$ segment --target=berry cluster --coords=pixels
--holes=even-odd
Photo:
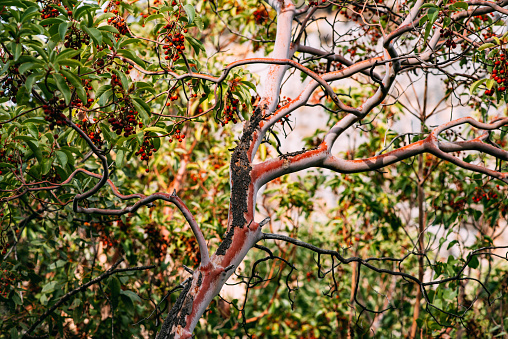
[[[239,99],[234,98],[234,97],[231,91],[228,91],[226,97],[226,101],[223,113],[223,119],[224,119],[221,123],[224,127],[227,123],[231,122],[236,125],[237,121],[234,115],[238,116],[239,110]]]
[[[44,6],[41,12],[42,13],[41,17],[43,18],[41,19],[46,19],[59,16],[59,12],[58,9],[57,9],[52,6],[59,6],[62,4],[59,2],[54,4],[51,0],[47,0],[49,1],[42,1],[42,5]]]
[[[139,119],[138,112],[131,107],[130,106],[129,101],[121,110],[117,117],[111,116],[107,121],[112,124],[113,128],[117,135],[124,133],[125,137],[135,134],[135,130],[136,126],[142,127],[143,123],[138,121]]]
[[[170,243],[184,243],[181,245],[177,246],[173,252],[174,256],[185,255],[186,259],[187,257],[193,265],[198,265],[200,261],[199,252],[199,246],[196,240],[193,236],[188,237],[184,237],[176,238],[180,235],[175,235],[170,239]]]
[[[319,1],[309,1],[309,6],[318,6],[320,4]],[[326,0],[321,0],[322,3],[326,2]]]
[[[151,223],[146,226],[145,230],[145,234],[147,235],[148,242],[148,246],[149,250],[153,253],[156,258],[161,259],[165,257],[168,248],[167,243],[167,239],[163,235],[157,225]]]
[[[489,19],[488,15],[478,15],[473,17],[476,19],[478,19],[484,22],[489,20]]]
[[[188,29],[183,29],[175,22],[173,21],[163,26],[166,31],[164,39],[165,43],[163,46],[165,56],[165,60],[169,60],[176,61],[179,59],[179,54],[185,50],[184,42],[186,37],[181,33],[187,33]]]
[[[449,205],[452,209],[456,211],[463,210],[467,201],[465,198],[461,198],[456,201],[450,201]],[[474,201],[474,198],[473,199]]]
[[[193,181],[197,182],[198,180],[201,181],[203,180],[202,173],[204,173],[200,171],[196,173],[191,173],[191,175],[190,176]]]
[[[84,88],[86,91],[87,101],[84,105],[88,107],[93,103],[94,99],[92,98],[91,97],[91,92],[93,89],[92,85],[90,80],[84,80]],[[79,107],[83,105],[83,103],[81,101],[77,96],[71,103],[72,107],[73,106]]]
[[[172,101],[178,100],[179,96],[177,91],[175,90],[174,90],[169,93],[168,98],[170,101],[166,103],[166,106],[170,106]]]
[[[498,194],[492,191],[488,192],[486,192],[482,189],[478,187],[475,187],[475,194],[472,199],[474,201],[473,202],[477,203],[481,201],[482,200],[488,201],[492,199],[496,199],[498,196]],[[500,187],[498,186],[497,186],[498,188]]]
[[[112,222],[102,222],[98,223],[93,223],[92,226],[96,229],[99,234],[100,238],[100,241],[104,247],[108,248],[112,248],[118,245],[118,241],[114,238],[111,237],[112,233],[110,227],[112,226]],[[87,223],[85,223],[85,226],[87,226]]]
[[[124,18],[120,17],[121,16],[116,16],[116,17],[108,19],[108,23],[113,25],[118,30],[121,35],[125,35],[128,34],[129,31],[126,23],[125,22]]]
[[[108,3],[105,9],[104,8],[104,13],[110,12],[117,15],[119,13],[118,9],[121,3],[121,1],[117,1],[112,1],[108,2]]]
[[[110,65],[112,61],[107,59],[110,57],[107,55],[102,58],[98,58],[94,63],[94,67],[97,74],[101,74],[104,72],[104,68],[109,65]],[[99,46],[98,51],[102,51],[104,47],[100,47]],[[107,63],[106,64],[106,59],[109,62]]]
[[[325,74],[326,72],[337,71],[342,69],[343,68],[342,64],[338,61],[332,61],[328,70],[327,66],[328,67],[327,63],[320,63],[313,67],[312,70],[319,75]]]
[[[185,135],[180,129],[176,129],[175,132],[172,137],[170,137],[169,141],[170,143],[173,142],[173,138],[178,141],[181,142],[185,139]]]
[[[499,55],[492,57],[491,61],[493,61],[493,69],[491,73],[491,77],[497,82],[498,86],[497,88],[493,88],[485,91],[485,94],[491,96],[497,91],[501,93],[505,92],[507,90],[508,82],[507,74],[508,70],[508,61],[506,60],[507,56],[507,51],[503,49]]]
[[[54,182],[61,182],[61,178],[59,174],[52,168],[48,174],[42,176],[41,179],[41,180],[45,181]],[[58,136],[59,135],[55,135],[55,140]]]
[[[283,107],[288,104],[291,100],[291,98],[290,97],[282,96],[277,106],[277,109],[279,109]]]
[[[86,44],[87,45],[90,41],[88,34],[82,30],[75,27],[75,25],[72,25],[69,30],[65,37],[64,47],[69,48],[77,49],[81,48],[82,44]]]
[[[19,73],[17,67],[10,67],[7,76],[0,81],[3,83],[0,92],[0,97],[8,96],[12,102],[16,103],[16,97],[18,90],[21,85],[18,79]]]
[[[62,126],[66,125],[66,116],[61,112],[66,106],[64,100],[60,100],[58,106],[57,104],[55,98],[49,102],[49,106],[48,104],[43,105],[43,110],[45,114],[45,120],[50,122],[49,128],[52,130],[57,126]]]
[[[153,153],[157,152],[157,149],[154,147],[152,139],[145,135],[143,142],[143,143],[140,148],[135,154],[136,156],[140,156],[141,161],[146,161],[148,162]],[[147,167],[146,172],[149,172],[149,169]]]
[[[4,271],[0,271],[0,295],[7,297],[7,295],[10,290],[10,286],[14,285],[15,283],[15,276],[12,275],[12,273],[6,270],[2,270]]]
[[[254,11],[253,15],[257,24],[263,24],[268,20],[269,16],[269,15],[265,7],[261,7]]]
[[[446,39],[445,45],[450,48],[454,49],[457,45],[456,44],[453,40],[453,33],[451,29],[445,29],[441,28],[440,30],[440,34]]]
[[[92,141],[94,144],[100,147],[104,144],[104,140],[101,139],[100,131],[97,127],[96,120],[95,118],[91,119],[87,117],[85,117],[81,120],[81,124],[77,124],[77,127],[83,130]]]

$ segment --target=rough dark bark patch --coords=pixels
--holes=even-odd
[[[179,322],[178,320],[177,326],[178,324],[184,328],[185,328],[186,324],[186,322],[185,317],[191,313],[192,311],[192,307],[194,299],[193,296],[190,295],[186,297],[184,304],[180,313]]]
[[[178,326],[178,325],[183,323],[185,327],[185,316],[191,313],[192,307],[193,297],[186,298],[192,284],[192,280],[189,280],[182,291],[175,303],[171,309],[169,315],[165,320],[158,335],[157,335],[156,339],[173,339],[175,335],[172,331],[174,327]],[[189,299],[190,301],[190,308],[188,311],[189,305]],[[180,312],[180,318],[178,316]]]
[[[279,158],[283,159],[287,159],[291,157],[293,157],[297,155],[305,153],[305,152],[317,149],[317,147],[314,147],[310,149],[306,149],[304,148],[300,151],[290,152],[283,154],[279,155]]]
[[[243,227],[248,223],[244,216],[248,211],[248,191],[251,181],[250,175],[252,168],[248,155],[248,151],[253,140],[252,134],[259,128],[259,124],[263,118],[260,108],[256,108],[250,120],[245,124],[241,138],[236,148],[234,149],[231,160],[231,204],[230,206],[232,218],[231,223],[231,228],[217,250],[216,255],[224,255],[226,251],[231,245],[235,227]]]
[[[216,252],[216,255],[225,255],[226,251],[230,246],[232,242],[232,239],[234,235],[234,228],[230,228],[232,229],[228,232],[227,233],[224,239],[223,239]]]
[[[203,276],[201,272],[200,272],[198,277],[197,286],[200,287],[202,283],[202,280]]]

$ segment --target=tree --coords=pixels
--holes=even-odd
[[[123,288],[129,280],[128,274],[156,269],[154,265],[139,265],[138,249],[153,253],[159,273],[149,276],[166,290],[156,303],[152,298],[152,284],[136,283],[140,292],[146,292],[157,320],[162,312],[159,306],[176,290],[182,290],[158,330],[157,338],[190,337],[210,304],[253,247],[269,254],[253,263],[254,268],[267,259],[280,259],[295,270],[290,262],[259,243],[277,239],[315,252],[320,277],[330,273],[334,280],[330,294],[334,295],[336,270],[349,263],[354,267],[351,301],[363,312],[379,313],[386,310],[372,310],[358,299],[359,280],[365,269],[418,285],[411,336],[415,338],[421,297],[438,325],[452,317],[463,319],[470,307],[437,304],[443,291],[434,286],[473,280],[488,293],[492,287],[464,273],[466,268],[477,269],[480,258],[494,256],[504,248],[483,237],[481,246],[468,249],[460,260],[431,263],[424,243],[425,215],[433,215],[433,224],[450,226],[457,220],[466,222],[463,206],[483,206],[472,211],[476,220],[484,217],[495,230],[503,220],[507,205],[499,197],[506,192],[506,117],[501,117],[501,108],[506,102],[506,18],[508,1],[426,2],[418,0],[394,4],[381,1],[360,3],[327,1],[296,4],[290,1],[236,2],[187,4],[177,1],[148,3],[4,0],[1,15],[2,77],[4,102],[1,120],[1,211],[4,273],[12,282],[4,287],[3,299],[12,312],[23,309],[20,317],[13,313],[2,325],[15,337],[61,333],[84,312],[95,313],[107,307],[111,337],[129,325],[129,312],[138,312],[139,295]],[[256,201],[260,188],[288,174],[319,167],[337,173],[332,186],[345,202],[354,190],[348,190],[351,173],[371,173],[357,183],[365,197],[383,194],[381,186],[392,180],[403,193],[390,197],[404,203],[407,183],[385,177],[381,171],[404,173],[399,164],[416,157],[418,164],[416,190],[420,232],[415,247],[398,257],[347,255],[347,249],[325,248],[282,234],[262,232],[271,219],[256,219]],[[392,106],[403,105],[400,78],[409,74],[444,83],[447,89],[443,101],[454,107],[471,105],[471,116],[445,117],[423,106],[418,115],[421,130],[407,134],[380,133],[394,117]],[[303,150],[281,153],[282,137],[305,105],[313,109],[304,114],[325,110],[330,115],[324,129],[319,129]],[[432,170],[443,161],[463,179],[438,187],[455,199],[442,213],[425,211],[425,178],[447,172]],[[163,272],[169,265],[162,257],[177,242],[173,251],[187,251],[191,277],[170,289]],[[226,31],[230,43],[247,43],[251,51],[263,50],[267,56],[223,62],[221,39]],[[371,142],[340,157],[331,151],[340,139],[355,129],[365,130]],[[358,222],[373,214],[396,231],[400,226],[400,218],[392,209],[365,202],[364,215],[356,215]],[[95,237],[99,235],[114,264],[97,276],[95,264],[100,256]],[[187,232],[176,221],[170,227],[158,227],[174,214],[159,202],[173,203],[191,230]],[[266,63],[269,72],[257,88],[253,76],[241,66]],[[359,93],[336,87],[336,82],[346,79],[356,80]],[[404,271],[404,264],[416,256],[419,268],[416,276]],[[198,186],[192,195],[181,188],[188,174]],[[280,92],[288,85],[301,88],[295,98],[282,97]],[[104,325],[82,321],[86,331],[106,332]],[[156,176],[171,168],[173,181],[168,184]],[[295,186],[277,199],[294,202]],[[425,261],[429,262],[436,276],[424,279]],[[323,172],[311,172],[317,185],[324,182]],[[212,255],[208,241],[222,236]],[[253,269],[247,287],[260,283]],[[352,217],[347,205],[338,215]],[[140,231],[143,227],[148,239],[142,244]],[[498,193],[490,190],[493,180],[499,185]],[[97,287],[104,298],[95,301]],[[127,330],[142,336],[141,328]],[[147,167],[145,176],[138,169],[143,164]],[[126,259],[130,267],[117,268]],[[209,52],[211,40],[217,53]],[[120,300],[127,310],[119,311]],[[214,229],[204,233],[204,225]],[[119,325],[114,314],[120,312]],[[322,272],[323,264],[332,267]],[[417,82],[409,76],[410,86]]]

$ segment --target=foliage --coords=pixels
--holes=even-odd
[[[240,267],[233,266],[238,283],[245,283],[245,299],[213,299],[194,333],[199,337],[210,336],[298,337],[369,336],[371,330],[381,337],[406,336],[414,323],[425,337],[447,333],[451,336],[488,334],[494,337],[506,336],[506,263],[496,260],[496,240],[506,222],[506,191],[503,162],[506,158],[506,123],[497,116],[507,101],[507,36],[503,29],[505,13],[493,7],[482,7],[480,15],[461,17],[473,5],[463,2],[426,3],[411,20],[412,34],[403,35],[397,28],[420,2],[408,1],[395,12],[383,0],[362,5],[329,1],[295,4],[308,21],[294,31],[290,58],[252,59],[237,63],[236,47],[246,46],[247,52],[267,56],[280,48],[275,42],[281,32],[277,4],[252,1],[154,1],[4,0],[0,5],[0,213],[1,237],[0,332],[13,338],[46,335],[50,337],[154,337],[170,309],[178,306],[178,292],[204,270],[201,236],[212,250],[232,239],[233,202],[241,201],[234,172],[240,167],[245,143],[254,140],[253,130],[277,121],[253,147],[257,164],[280,161],[286,171],[267,183],[256,208],[271,219],[265,228],[353,258],[405,258],[399,262],[379,260],[380,273],[353,259],[348,266],[335,258],[282,242],[260,241]],[[446,88],[443,101],[453,108],[464,95],[479,122],[501,121],[485,138],[475,126],[442,131],[439,142],[450,147],[472,138],[498,147],[485,153],[453,152],[453,161],[435,153],[402,158],[390,167],[332,174],[321,168],[306,171],[299,177],[284,175],[296,171],[291,166],[298,156],[320,149],[333,128],[355,114],[354,134],[362,141],[339,155],[347,160],[376,158],[393,149],[405,149],[426,141],[435,126],[429,119],[437,110],[417,115],[421,131],[401,135],[395,126],[415,114],[401,98],[406,89],[384,90],[392,85],[384,76],[395,69],[402,72],[438,79]],[[305,138],[305,150],[281,154],[285,138],[297,125],[302,104],[328,113],[325,124]],[[240,66],[254,62],[297,68],[271,97],[258,92],[270,82]],[[321,20],[333,25],[352,25],[346,34],[332,38],[332,53],[311,55],[303,47],[311,38],[306,30],[317,24],[315,40],[321,43],[329,39],[319,32]],[[311,101],[300,104],[297,98],[279,96],[279,91],[300,83],[308,85],[319,78],[324,82]],[[366,61],[371,65],[348,75],[355,84],[338,87],[325,77]],[[397,273],[443,281],[423,298],[417,283]],[[394,57],[391,42],[379,49],[375,43],[388,32],[398,34],[400,58]],[[412,212],[417,208],[423,191],[425,232],[420,232]],[[354,111],[367,106],[378,92],[386,96],[365,113]],[[425,63],[408,63],[427,54],[430,38],[436,40]],[[194,231],[187,207],[203,234]],[[481,34],[464,40],[460,30]],[[455,72],[448,67],[455,62],[465,73]],[[474,235],[473,242],[462,239],[464,231]],[[321,187],[326,187],[331,198],[323,198]],[[258,116],[273,100],[274,108]],[[310,167],[331,168],[323,162]],[[174,204],[177,197],[187,205]]]

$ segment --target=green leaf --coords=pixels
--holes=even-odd
[[[45,26],[50,25],[63,23],[61,22],[65,21],[63,19],[59,17],[54,17],[56,18],[51,18],[45,19],[38,23],[42,26]]]
[[[121,149],[119,149],[116,154],[116,160],[115,160],[117,168],[121,168],[123,167],[124,155],[124,151]]]
[[[20,55],[21,55],[22,48],[21,44],[17,43],[13,43],[13,52],[12,52],[14,57],[14,61],[16,61],[18,60]]]
[[[18,69],[21,74],[25,73],[26,71],[36,67],[40,67],[40,64],[35,63],[31,62],[26,62],[28,63],[22,63],[24,64],[20,65]]]
[[[457,2],[453,4],[453,6],[466,10],[468,10],[468,4],[465,2],[459,1],[461,2]]]
[[[112,71],[120,78],[122,85],[122,86],[124,90],[128,90],[129,86],[129,84],[127,78],[124,73],[119,71],[115,69]]]
[[[156,90],[154,89],[153,84],[150,84],[145,82],[141,82],[137,81],[139,82],[135,82],[135,87],[140,90],[146,90],[150,92],[155,95],[156,94]]]
[[[492,89],[492,88],[496,82],[494,79],[489,79],[486,81],[486,85],[489,90]]]
[[[137,43],[141,42],[140,41],[140,39],[130,38],[128,39],[127,39],[123,41],[119,44],[120,49],[121,48],[128,44]]]
[[[105,31],[117,34],[119,34],[119,33],[118,29],[112,26],[108,25],[104,25],[97,28],[101,31]]]
[[[496,46],[496,44],[492,43],[487,43],[483,44],[477,48],[477,51],[482,51],[488,48],[490,48]]]
[[[485,77],[484,79],[480,79],[476,81],[471,85],[470,92],[471,96],[474,92],[475,93],[479,86],[486,82],[487,80]]]
[[[63,168],[65,168],[67,164],[68,160],[66,153],[62,151],[58,150],[56,151],[56,155]]]
[[[77,55],[81,53],[81,50],[75,50],[71,48],[67,49],[65,49],[58,54],[55,59],[57,61],[61,59],[68,59],[72,58]]]
[[[448,244],[447,249],[448,250],[456,244],[459,242],[456,240],[454,240],[452,241]]]
[[[130,59],[135,62],[139,65],[144,67],[144,62],[132,52],[128,50],[122,49],[117,51],[117,54],[125,57]]]
[[[65,36],[68,28],[68,26],[67,22],[62,22],[59,26],[58,31],[62,42],[63,41],[65,40]]]
[[[423,4],[420,8],[420,9],[427,8],[437,8],[439,7],[435,4],[431,3],[425,3],[427,4]]]
[[[34,154],[36,158],[39,163],[42,163],[43,159],[42,151],[41,150],[38,144],[34,143],[36,142],[25,140],[27,141],[25,141],[31,150]]]
[[[43,287],[41,293],[50,293],[54,291],[56,287],[57,282],[55,281],[51,281]]]
[[[193,5],[189,4],[188,4],[184,6],[184,9],[187,15],[188,21],[189,24],[193,22],[195,17],[195,10]]]
[[[148,127],[143,129],[143,131],[148,132],[156,132],[164,134],[165,134],[169,133],[164,129],[159,127],[153,126],[152,127]]]
[[[70,103],[72,93],[71,92],[63,76],[59,74],[54,73],[53,76],[56,82],[58,88],[64,97],[65,101],[67,105]]]
[[[109,84],[105,84],[107,85],[102,85],[97,91],[95,95],[96,98],[101,96],[102,94],[111,89],[111,85]]]
[[[76,75],[71,72],[61,69],[61,72],[66,78],[75,88],[79,98],[85,105],[87,102],[87,97],[86,92],[83,86],[81,81]]]
[[[145,21],[145,23],[156,19],[161,19],[165,17],[161,14],[153,14],[149,16],[145,19],[144,23]]]
[[[81,27],[92,39],[95,43],[97,45],[101,46],[102,44],[102,33],[96,28],[90,27],[90,28],[85,25],[82,22]]]
[[[472,268],[473,269],[474,269],[478,268],[479,264],[479,261],[476,255],[474,255],[473,257],[472,255],[470,262],[469,260],[468,266]]]
[[[143,119],[143,121],[146,125],[148,123],[149,117],[151,114],[151,110],[149,105],[141,99],[135,97],[133,103]]]
[[[134,302],[141,302],[141,300],[139,296],[135,293],[129,290],[125,290],[120,292],[121,294],[127,296]]]
[[[80,19],[79,18],[87,13],[89,13],[98,9],[99,9],[99,6],[95,5],[84,5],[74,9],[73,18],[76,20]]]
[[[21,18],[20,22],[24,22],[31,17],[38,14],[39,8],[36,6],[31,6],[25,11],[21,17]]]
[[[111,13],[104,13],[98,17],[94,23],[95,27],[96,26],[101,22],[106,19],[108,19],[114,17],[115,17],[115,15]]]
[[[74,67],[83,67],[83,64],[77,60],[73,59],[61,59],[63,60],[58,60],[58,64],[60,65]]]
[[[202,43],[198,40],[192,37],[188,36],[187,35],[186,39],[191,46],[192,46],[196,53],[198,55],[200,50],[204,52],[206,52],[206,51]]]
[[[117,277],[112,277],[109,282],[109,286],[111,290],[111,299],[113,307],[114,309],[118,306],[119,297],[121,289],[121,284]]]

